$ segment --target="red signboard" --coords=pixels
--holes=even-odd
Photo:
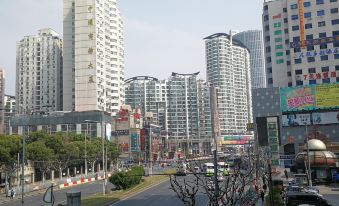
[[[326,79],[332,77],[339,77],[339,72],[331,71],[333,72],[328,72],[316,73],[312,73],[303,75],[303,79],[306,80],[311,80],[322,79]]]

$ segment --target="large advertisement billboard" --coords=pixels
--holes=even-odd
[[[305,125],[310,125],[311,123],[311,118],[310,114],[288,114],[286,115],[282,115],[282,126],[286,127],[289,126],[296,126]]]
[[[334,124],[339,123],[339,113],[338,111],[336,112],[331,112],[317,113],[313,113],[312,116],[313,124]]]
[[[251,139],[252,141],[254,140],[254,136],[252,135],[225,135],[227,136],[222,136],[220,140],[220,144],[223,145],[242,145],[247,144]]]
[[[320,85],[312,85],[300,87],[286,87],[280,89],[280,94],[281,108],[283,112],[298,111],[306,110],[325,109],[332,109],[339,108],[339,84],[324,84]]]

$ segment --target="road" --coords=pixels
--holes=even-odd
[[[81,193],[82,197],[86,197],[96,193],[102,192],[102,185],[103,181],[98,181],[100,182],[97,182],[76,186],[61,190],[58,190],[54,192],[55,198],[55,205],[61,204],[65,205],[66,203],[66,192],[73,190],[80,191],[81,191]],[[32,195],[24,198],[24,206],[34,206],[43,205],[43,203],[42,199],[44,194],[35,194],[37,195]],[[21,199],[17,198],[19,199],[9,200],[10,202],[1,205],[1,201],[0,200],[0,205],[9,206],[22,206],[21,201]],[[107,188],[110,189],[112,188],[112,184],[108,182]]]
[[[116,203],[112,204],[112,206],[167,206],[174,206],[172,205],[180,206],[184,206],[184,205],[177,197],[173,190],[170,189],[170,184],[169,180],[162,183],[138,194],[127,199],[120,201]],[[199,194],[196,201],[197,205],[198,206],[203,206],[207,205],[207,198],[203,194]]]

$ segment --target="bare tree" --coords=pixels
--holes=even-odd
[[[196,161],[190,162],[190,171],[187,176],[179,179],[175,176],[170,177],[171,188],[177,195],[180,200],[186,205],[194,206],[197,193],[205,194],[208,200],[208,206],[221,206],[250,205],[251,201],[255,201],[257,197],[251,184],[254,182],[255,161],[250,155],[246,158],[242,158],[240,162],[236,163],[229,171],[229,174],[223,176],[218,168],[218,178],[217,182],[213,177],[206,177],[206,171],[198,172],[192,168],[197,167],[202,168],[202,162]]]

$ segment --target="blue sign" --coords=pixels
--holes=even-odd
[[[315,50],[313,51],[309,51],[297,53],[294,56],[294,58],[298,59],[300,58],[311,57],[327,55],[331,54],[335,54],[339,53],[339,48],[334,48],[332,49],[324,49],[319,51]]]
[[[330,43],[334,43],[339,42],[339,36],[334,36],[332,37],[325,37],[316,39],[304,40],[304,46],[312,46],[317,45]],[[299,41],[295,42],[290,42],[290,48],[300,48],[301,46],[301,42]]]

